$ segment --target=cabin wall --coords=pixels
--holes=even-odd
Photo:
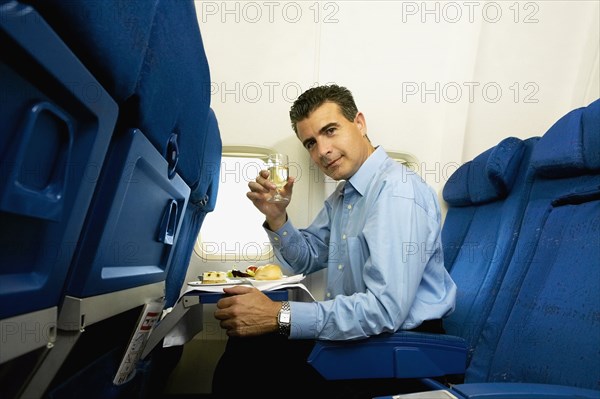
[[[407,152],[418,158],[425,179],[439,191],[454,163],[461,163],[493,145],[507,135],[526,137],[543,133],[556,118],[575,107],[585,105],[598,96],[598,2],[584,1],[488,2],[341,1],[332,2],[198,2],[198,12],[212,74],[212,105],[218,113],[225,145],[256,144],[256,138],[307,163],[308,158],[296,141],[288,120],[289,107],[298,94],[316,84],[335,82],[352,89],[359,107],[366,116],[369,134],[373,142],[391,151]]]
[[[587,1],[458,2],[360,1],[278,2],[203,1],[195,3],[211,71],[212,106],[218,118],[224,146],[262,145],[285,153],[298,165],[300,174],[288,212],[295,225],[302,228],[311,222],[334,185],[318,173],[290,127],[288,116],[289,108],[297,96],[314,85],[334,82],[352,89],[359,108],[365,115],[370,139],[387,150],[408,153],[417,158],[420,175],[439,192],[448,178],[458,166],[508,136],[524,138],[543,134],[555,120],[573,108],[586,105],[600,96],[599,37],[599,3]],[[227,339],[212,317],[214,306],[205,306],[205,330],[187,345],[182,361],[171,377],[169,391],[175,393],[201,393],[210,391],[210,373]],[[192,279],[204,270],[227,268],[225,263],[204,261],[194,253],[187,276]],[[307,281],[318,298],[323,293],[323,280],[321,275]]]

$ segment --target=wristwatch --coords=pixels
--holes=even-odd
[[[291,329],[291,310],[290,305],[288,301],[282,301],[282,305],[277,317],[278,326],[279,330],[279,334],[289,337]]]

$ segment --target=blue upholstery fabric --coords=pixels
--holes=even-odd
[[[469,192],[472,204],[481,204],[498,199],[505,198],[508,193],[512,188],[523,151],[523,144],[521,140],[513,137],[502,140],[498,145],[477,157],[472,161],[469,179]]]
[[[52,309],[54,315],[61,300],[63,287],[88,208],[97,183],[97,172],[105,157],[118,114],[117,105],[54,32],[31,7],[14,2],[3,6],[0,15],[0,121],[2,128],[0,132],[0,304],[0,319]],[[83,91],[73,89],[76,82],[96,88],[94,102]],[[44,339],[21,336],[19,343],[45,346]],[[1,345],[12,345],[3,334]],[[48,325],[48,319],[30,325]],[[0,359],[5,360],[5,352],[0,348]],[[14,326],[26,326],[25,322],[14,322]]]
[[[466,357],[465,343],[463,338],[446,335],[408,331],[398,331],[392,334],[382,334],[365,339],[346,341],[317,341],[307,361],[327,380],[339,380],[381,378],[420,378],[463,373]]]
[[[528,173],[529,158],[537,138],[529,139],[524,142],[515,138],[509,138],[460,167],[446,184],[459,185],[469,194],[471,206],[450,206],[443,226],[442,237],[446,265],[458,287],[456,310],[443,322],[447,333],[465,338],[470,352],[473,351],[493,303],[497,289],[504,274],[516,242],[520,222],[530,188]]]
[[[26,0],[25,2],[33,5],[44,17],[67,45],[78,57],[116,101],[120,105],[134,93],[147,49],[153,20],[155,16],[158,0],[114,0],[92,1],[70,0]],[[77,82],[82,90],[90,90],[89,94],[94,95],[91,87],[85,88],[85,82]]]
[[[490,367],[488,381],[522,381],[558,384],[600,390],[600,362],[598,356],[600,349],[598,312],[600,308],[600,268],[598,264],[600,257],[600,178],[596,180],[596,196],[594,200],[580,204],[568,204],[552,207],[549,211],[534,255],[511,314],[505,325]]]
[[[600,99],[584,108],[580,108],[572,111],[557,121],[547,132],[544,136],[544,144],[535,151],[532,157],[532,163],[540,176],[552,177],[559,176],[574,176],[583,172],[600,168],[600,137],[600,124],[599,120],[600,108]],[[585,130],[583,123],[585,118]]]
[[[598,266],[600,242],[599,226],[600,216],[600,175],[592,154],[599,154],[600,147],[591,148],[582,144],[597,145],[600,132],[597,121],[598,101],[588,107],[572,111],[556,123],[540,140],[533,151],[531,163],[536,173],[516,247],[466,374],[466,382],[507,381],[559,384],[599,390],[600,366],[597,355],[600,351],[600,339],[592,333],[599,328],[598,315],[600,300],[600,270]]]
[[[173,133],[177,134],[180,153],[176,171],[192,190],[196,189],[200,179],[203,137],[202,132],[207,122],[210,99],[210,73],[197,20],[193,1],[149,0],[107,0],[99,2],[94,0],[26,0],[37,9],[100,82],[120,107],[119,128],[122,133],[131,128],[138,128],[145,134],[161,154],[166,154],[169,137]],[[96,92],[84,82],[75,82],[83,90],[87,90],[90,96]]]
[[[528,383],[474,383],[472,384],[462,384],[453,386],[452,392],[460,398],[469,399],[490,399],[494,398],[533,399],[596,399],[600,396],[598,391],[567,386],[563,386]]]
[[[466,162],[450,177],[443,189],[444,200],[451,206],[464,206],[474,204],[480,204],[504,198],[508,195],[514,183],[524,148],[522,140],[514,137],[510,137],[501,141],[498,145],[491,148],[478,156],[474,160]]]
[[[503,140],[496,146],[476,157],[473,161],[469,161],[464,164],[452,174],[443,189],[443,197],[450,207],[442,233],[445,266],[450,272],[473,220],[477,207],[471,205],[478,205],[501,200],[506,197],[512,188],[524,150],[523,142],[519,139],[512,137]]]
[[[584,161],[588,168],[595,170],[600,169],[600,151],[596,150],[600,147],[600,100],[597,100],[584,109],[582,119],[584,132],[583,137]]]
[[[177,171],[194,192],[197,189],[201,179],[202,162],[205,140],[204,132],[208,119],[210,100],[210,74],[198,26],[193,1],[177,2],[177,7],[173,7],[173,1],[163,0],[159,2],[150,37],[148,50],[144,60],[135,94],[139,102],[137,126],[147,135],[149,139],[161,153],[166,154],[169,135],[174,132],[178,136],[179,158]],[[215,146],[210,150],[218,150]]]
[[[472,203],[468,187],[469,181],[469,175],[472,169],[471,165],[473,161],[468,161],[460,167],[450,176],[443,189],[443,199],[451,206],[457,207],[471,205]]]
[[[205,213],[211,212],[215,209],[218,190],[219,188],[222,147],[222,143],[217,119],[212,109],[210,108],[208,118],[206,140],[203,147],[204,151],[203,161],[200,176],[201,179],[197,188],[192,192],[190,200],[195,203],[199,203]]]
[[[204,146],[202,179],[196,190],[192,192],[191,199],[185,211],[184,220],[180,232],[179,240],[174,250],[172,265],[166,278],[166,307],[174,306],[180,295],[180,289],[183,284],[195,242],[204,219],[208,212],[214,210],[219,179],[219,163],[221,155],[221,142],[217,119],[211,108],[209,112],[209,121],[206,134],[207,142]]]

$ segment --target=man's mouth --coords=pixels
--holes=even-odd
[[[338,158],[326,164],[326,168],[328,169],[333,167],[337,165],[341,158],[341,157]]]

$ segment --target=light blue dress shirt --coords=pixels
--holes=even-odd
[[[378,147],[350,179],[339,184],[311,225],[305,229],[296,229],[289,220],[277,231],[266,230],[279,261],[297,273],[309,274],[328,267],[326,300],[315,302],[291,302],[291,339],[307,339],[342,340],[363,338],[381,333],[415,328],[425,320],[441,318],[454,310],[456,287],[444,267],[441,243],[441,217],[436,194],[418,175],[391,159],[382,148]]]

